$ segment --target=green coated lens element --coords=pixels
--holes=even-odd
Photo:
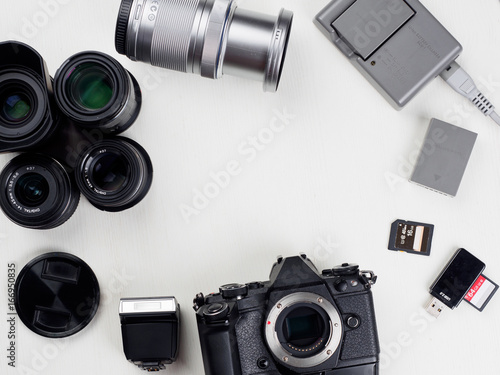
[[[29,98],[25,95],[20,93],[8,96],[4,99],[2,99],[2,109],[1,114],[4,119],[10,122],[20,122],[26,119],[31,113],[31,109],[32,109]]]
[[[130,172],[130,167],[126,159],[121,155],[109,152],[100,155],[95,162],[91,171],[91,178],[95,185],[100,189],[107,192],[117,192],[125,186],[129,178]]]
[[[39,206],[44,203],[48,196],[50,188],[48,183],[46,179],[42,175],[35,173],[29,173],[20,177],[16,183],[15,188],[15,194],[19,202],[23,205],[27,207],[35,207]]]
[[[113,81],[110,74],[106,68],[96,63],[85,63],[76,67],[69,76],[66,83],[66,91],[71,101],[77,106],[85,110],[97,111],[107,106],[112,98],[114,92]]]

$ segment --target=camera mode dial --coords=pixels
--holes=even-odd
[[[224,299],[229,299],[246,296],[248,293],[248,288],[246,285],[240,284],[228,284],[220,287],[219,289]]]

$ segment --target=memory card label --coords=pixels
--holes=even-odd
[[[393,250],[414,253],[422,255],[430,255],[433,231],[434,226],[430,224],[419,223],[401,220],[397,220],[392,225],[389,245],[388,249]]]
[[[499,286],[485,276],[484,275],[480,275],[464,299],[474,307],[482,312],[497,291]]]

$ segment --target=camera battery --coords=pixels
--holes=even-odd
[[[427,188],[452,197],[456,196],[477,138],[477,134],[467,130],[445,122],[436,119],[432,119],[427,131],[422,148],[410,181],[414,183]]]
[[[435,225],[401,220],[396,220],[392,225],[388,249],[391,250],[421,255],[429,256],[431,249],[434,226]]]

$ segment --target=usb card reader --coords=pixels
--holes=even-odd
[[[433,284],[430,289],[430,293],[433,297],[426,310],[432,315],[438,318],[445,306],[451,309],[455,309],[464,299],[473,286],[476,281],[481,275],[485,268],[485,264],[465,249],[459,249],[450,261],[446,266]]]

